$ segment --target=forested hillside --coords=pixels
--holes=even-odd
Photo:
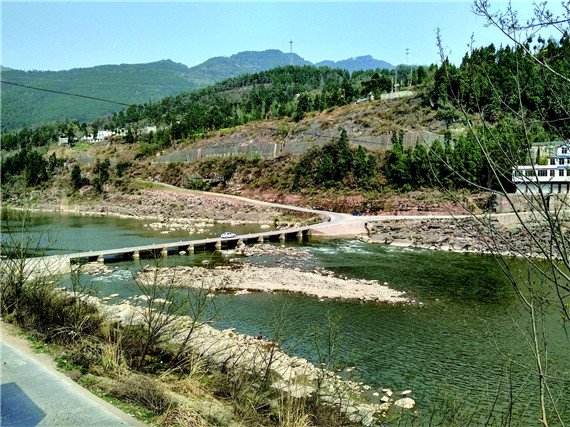
[[[297,66],[312,64],[295,54],[290,55],[277,50],[267,50],[262,52],[243,52],[227,57],[217,57],[191,68],[179,63],[168,60],[145,64],[106,65],[89,68],[82,68],[63,71],[22,71],[2,67],[2,80],[17,84],[105,99],[125,104],[139,104],[196,89],[203,88],[232,77],[259,72],[292,63]],[[124,107],[116,104],[32,90],[6,84],[2,84],[2,130],[12,130],[49,121],[64,120],[92,121],[98,117],[120,111]],[[333,68],[344,68],[346,64],[350,70],[371,69],[386,65],[387,69],[393,66],[383,61],[378,61],[368,56],[335,63],[330,61]]]
[[[353,72],[352,77],[346,70],[309,66],[288,66],[233,78],[206,88],[141,104],[135,104],[117,113],[101,117],[89,124],[77,119],[69,120],[32,128],[25,128],[18,132],[3,132],[3,149],[11,150],[18,147],[47,145],[59,134],[69,137],[73,141],[95,128],[113,130],[128,128],[134,136],[140,127],[147,125],[156,125],[161,129],[152,135],[152,140],[146,141],[157,150],[171,144],[173,140],[199,137],[208,132],[271,117],[292,117],[298,121],[307,112],[343,105],[371,92],[377,94],[389,91],[391,86],[390,72],[386,70]],[[417,72],[418,77],[425,76],[425,72]]]
[[[228,184],[228,177],[239,176],[242,183],[253,188],[278,188],[291,192],[323,191],[378,191],[386,187],[405,191],[430,186],[461,189],[493,188],[509,182],[513,164],[527,162],[525,144],[530,142],[568,139],[567,113],[570,109],[570,84],[563,78],[544,84],[535,58],[530,58],[523,48],[489,47],[473,51],[458,68],[444,61],[442,66],[399,68],[397,83],[390,70],[350,72],[345,70],[310,66],[286,66],[229,79],[206,88],[137,105],[89,123],[71,120],[2,135],[3,149],[11,150],[46,145],[54,141],[57,135],[65,134],[75,141],[79,136],[95,129],[126,130],[124,135],[114,140],[127,146],[129,162],[154,158],[157,153],[216,137],[214,132],[258,121],[279,128],[273,137],[280,141],[299,123],[303,129],[325,129],[337,117],[342,117],[348,127],[360,127],[370,134],[387,129],[392,133],[391,150],[372,152],[357,147],[358,141],[339,135],[343,123],[335,124],[340,142],[288,159],[286,168],[270,161],[234,159],[220,161],[218,175],[198,176],[198,181],[186,180],[183,185],[193,185],[205,178]],[[566,38],[560,41],[539,41],[536,46],[525,47],[538,53],[538,57],[563,77],[569,74],[569,44]],[[429,147],[408,147],[403,144],[405,131],[429,120],[449,129],[444,136]],[[392,91],[394,83],[404,87],[409,82],[416,91],[416,97],[393,104],[375,100],[366,114],[349,106],[360,97]],[[494,166],[505,173],[500,177],[491,172],[484,156],[496,159]],[[3,177],[16,176],[19,172],[6,167],[19,164],[3,162]],[[517,120],[522,113],[527,119],[527,127],[519,126]],[[147,125],[155,125],[158,131],[148,133],[141,131]],[[369,128],[374,121],[383,126]],[[182,172],[177,179],[185,179]]]
[[[148,64],[118,65],[109,65],[64,71],[27,71],[13,70],[1,71],[3,81],[55,91],[59,91],[100,98],[127,104],[145,102],[153,99],[157,100],[169,95],[192,90],[197,87],[188,74],[188,69],[185,65],[166,60]],[[74,119],[81,121],[90,121],[97,117],[112,113],[125,107],[117,104],[51,93],[36,91],[2,83],[2,109],[1,114],[3,130],[15,129],[34,124],[57,120]]]
[[[530,40],[522,47],[515,49],[508,47],[497,48],[493,45],[474,50],[470,56],[466,55],[458,68],[446,61],[437,69],[430,92],[429,101],[451,120],[458,120],[461,115],[457,107],[462,106],[467,113],[480,115],[491,122],[498,122],[513,116],[514,112],[534,118],[537,123],[545,123],[547,132],[554,138],[568,139],[570,132],[570,124],[567,119],[570,111],[570,84],[567,77],[570,73],[570,38],[567,36],[558,41],[551,39],[547,41],[540,39],[534,43]],[[545,69],[540,64],[545,64],[560,77],[553,79],[545,79]],[[524,51],[532,52],[536,55],[532,58]]]

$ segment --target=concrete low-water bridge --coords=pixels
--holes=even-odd
[[[252,243],[263,243],[267,241],[279,241],[283,243],[293,240],[300,242],[307,239],[311,231],[311,226],[309,226],[291,228],[286,230],[280,230],[248,234],[227,238],[218,237],[195,240],[162,243],[123,248],[94,251],[84,252],[71,254],[67,256],[71,262],[85,260],[89,262],[97,261],[102,262],[119,259],[130,260],[137,260],[144,257],[165,257],[172,254],[186,253],[191,254],[198,250],[220,250],[239,248]]]

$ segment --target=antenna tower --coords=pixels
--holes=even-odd
[[[293,42],[294,41],[290,40],[290,65],[293,65],[293,55],[292,48]]]

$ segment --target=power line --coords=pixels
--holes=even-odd
[[[83,95],[52,90],[24,85],[6,81],[0,80],[1,83],[29,89],[35,90],[52,93],[78,97],[83,98],[99,101],[105,102],[112,103],[124,106],[131,106],[132,104],[123,103],[111,100],[94,97]]]

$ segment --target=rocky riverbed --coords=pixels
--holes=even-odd
[[[195,193],[165,188],[142,188],[127,194],[118,190],[110,191],[99,197],[77,196],[73,200],[69,198],[57,188],[50,188],[41,194],[33,207],[40,211],[59,212],[89,215],[105,215],[153,221],[151,227],[161,228],[162,227],[175,228],[187,230],[205,228],[202,224],[222,223],[229,224],[256,224],[268,226],[275,225],[279,228],[286,228],[321,220],[314,215],[282,210],[221,196],[204,193]],[[21,204],[17,199],[5,206],[17,209]]]
[[[390,411],[408,410],[414,408],[416,402],[410,397],[412,390],[396,392],[386,388],[375,389],[368,385],[350,379],[355,367],[350,367],[333,371],[325,364],[316,366],[305,359],[290,355],[276,343],[239,333],[234,329],[218,330],[206,324],[194,322],[191,318],[182,316],[171,327],[170,342],[175,345],[183,342],[218,368],[225,370],[232,370],[235,374],[242,372],[263,377],[268,372],[272,388],[296,398],[318,397],[321,402],[346,414],[352,422],[359,423],[367,426],[380,425]],[[97,306],[110,317],[118,321],[130,323],[145,323],[145,318],[143,313],[147,298],[140,298],[130,301],[125,300],[115,305],[108,305],[106,300],[99,300],[94,297],[84,297]]]
[[[368,234],[357,237],[361,240],[368,243],[386,244],[398,247],[410,247],[434,250],[485,254],[498,253],[508,256],[523,256],[531,258],[543,258],[544,256],[534,239],[540,242],[542,246],[548,248],[552,239],[552,235],[548,228],[537,223],[528,222],[530,232],[517,225],[507,226],[502,225],[496,220],[487,221],[482,223],[472,218],[442,219],[433,219],[427,218],[419,220],[393,220],[377,222],[371,222],[367,224]],[[562,229],[563,235],[570,228],[568,223]],[[552,254],[556,259],[559,255],[555,247]]]
[[[252,292],[290,292],[315,297],[321,300],[328,299],[353,299],[380,303],[401,304],[413,303],[404,293],[391,289],[388,284],[372,280],[353,279],[345,277],[336,277],[332,272],[325,269],[316,269],[312,271],[304,271],[298,268],[292,268],[261,266],[245,263],[237,263],[233,265],[212,268],[180,266],[174,267],[146,267],[137,275],[137,279],[147,286],[152,285],[184,287],[207,289],[211,292],[230,292],[241,294]]]

